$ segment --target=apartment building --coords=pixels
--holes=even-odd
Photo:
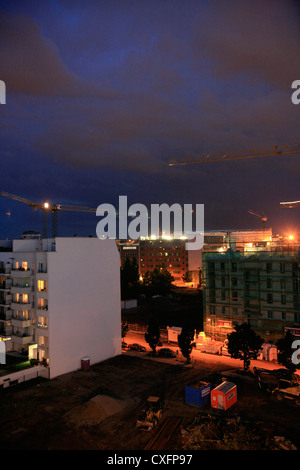
[[[236,249],[223,247],[222,252],[209,252],[203,253],[203,281],[204,303],[204,329],[206,334],[220,340],[224,340],[233,329],[235,323],[240,324],[246,322],[267,342],[275,342],[284,335],[287,329],[300,333],[300,280],[300,251],[299,246],[290,246],[270,243],[266,246],[252,246]]]
[[[30,357],[45,361],[49,366],[51,378],[79,368],[83,357],[88,356],[91,364],[113,357],[121,352],[120,264],[118,250],[114,240],[100,240],[96,238],[76,238],[30,239],[12,240],[11,251],[7,251],[7,246],[0,251],[0,340],[5,341],[7,351],[26,351]]]
[[[188,271],[188,260],[186,246],[186,240],[161,237],[157,239],[147,239],[139,241],[140,250],[139,267],[141,278],[148,271],[152,271],[156,268],[159,268],[163,266],[167,269],[174,278],[174,284],[179,286],[185,284],[181,277]]]

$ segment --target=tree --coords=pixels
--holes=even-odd
[[[160,338],[160,329],[158,324],[156,320],[152,317],[149,321],[149,323],[147,331],[145,334],[145,339],[151,348],[154,355],[156,352],[156,348],[159,342]]]
[[[123,342],[126,335],[129,329],[128,324],[124,322],[122,322],[122,327],[121,331],[122,341]]]
[[[153,295],[153,294],[166,295],[170,291],[174,278],[168,270],[163,266],[162,267],[156,268],[152,271],[147,271],[144,276],[143,283],[143,287],[145,287],[148,292]]]
[[[191,271],[187,271],[182,277],[182,279],[185,283],[189,283],[193,281],[191,280],[193,280]]]
[[[183,327],[181,332],[178,336],[178,344],[183,356],[186,358],[188,363],[190,362],[190,356],[192,351],[194,339],[194,330],[192,327],[186,326],[187,327]]]
[[[283,338],[279,339],[277,343],[276,343],[278,355],[278,363],[282,365],[288,369],[291,374],[294,373],[297,368],[297,365],[293,363],[292,359],[292,355],[294,350],[292,346],[292,342],[293,343],[295,339],[291,332],[288,330]]]
[[[247,371],[249,368],[251,359],[257,359],[258,353],[261,348],[263,342],[262,338],[253,331],[248,323],[243,323],[243,324],[235,326],[235,330],[231,334],[227,335],[228,339],[228,352],[232,358],[240,359],[243,360],[244,366],[244,371]]]
[[[121,297],[123,300],[131,297],[135,297],[137,295],[139,287],[139,268],[137,262],[135,258],[131,260],[127,257],[121,268]]]

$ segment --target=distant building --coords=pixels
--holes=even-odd
[[[51,378],[80,368],[81,357],[89,357],[90,365],[121,353],[121,325],[120,268],[118,251],[114,240],[100,240],[96,238],[64,238],[42,239],[26,237],[27,238],[11,241],[11,251],[0,251],[0,340],[6,341],[8,351],[27,351],[31,357],[46,361],[49,366]]]
[[[264,246],[256,243],[247,242],[244,246],[224,247],[221,252],[203,252],[203,282],[204,304],[204,329],[206,334],[219,340],[227,339],[227,334],[232,332],[236,323],[240,324],[246,322],[267,342],[275,342],[284,335],[288,328],[300,335],[300,251],[299,246],[269,242]]]
[[[147,271],[152,271],[156,268],[165,267],[174,278],[174,285],[185,285],[185,284],[181,277],[188,271],[188,264],[187,251],[185,246],[186,240],[161,237],[157,239],[148,239],[139,241],[140,247],[140,256],[139,260],[140,276],[143,277]]]
[[[131,262],[135,259],[138,264],[139,262],[139,242],[130,240],[126,241],[122,240],[123,241],[119,240],[118,239],[117,244],[120,255],[120,265],[122,266],[126,260],[128,258]]]

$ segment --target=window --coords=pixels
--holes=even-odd
[[[39,292],[43,292],[47,291],[47,281],[43,280],[38,280],[37,283],[37,287]]]
[[[286,320],[286,312],[282,312],[282,320]]]
[[[285,272],[285,263],[281,262],[280,265],[280,272],[283,273]]]
[[[266,270],[268,273],[272,271],[272,263],[271,262],[267,262],[266,265]]]
[[[273,312],[270,310],[268,310],[267,317],[268,315],[268,319],[272,319],[273,317]]]
[[[232,263],[232,272],[236,272],[237,270],[237,263]]]
[[[46,273],[47,271],[47,267],[46,263],[39,263],[38,266],[38,272],[42,273]]]
[[[268,289],[272,288],[272,282],[271,278],[267,278],[267,287]]]
[[[286,304],[286,296],[287,295],[283,294],[281,296],[281,304],[284,305]]]
[[[273,295],[271,294],[267,294],[267,303],[272,304],[273,302]]]
[[[38,300],[38,308],[44,310],[48,310],[48,301],[46,299],[40,298]]]
[[[48,318],[46,318],[42,316],[38,316],[38,324],[37,326],[41,328],[48,328]]]

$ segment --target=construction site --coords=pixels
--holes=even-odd
[[[275,449],[296,450],[300,447],[299,436],[298,406],[288,401],[279,401],[270,394],[261,390],[253,373],[239,375],[237,367],[228,376],[228,366],[220,361],[216,356],[207,354],[207,360],[199,360],[191,366],[180,360],[154,358],[148,353],[129,352],[92,366],[87,370],[79,370],[56,378],[50,381],[39,379],[1,390],[0,432],[2,437],[0,446],[2,450],[170,450],[271,450]],[[229,409],[218,409],[211,407],[210,400],[192,403],[185,386],[199,387],[203,382],[215,388],[225,380],[235,383],[237,398]],[[159,397],[161,401],[161,413],[155,425],[142,429],[137,425],[149,397]]]

